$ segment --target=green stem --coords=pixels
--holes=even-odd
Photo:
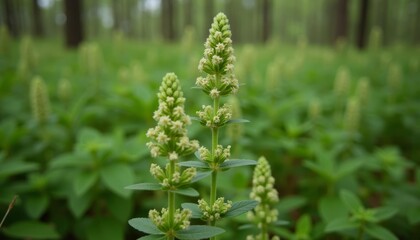
[[[175,204],[175,193],[168,191],[168,218],[169,224],[171,227],[172,230],[174,226]],[[175,169],[175,161],[170,160],[169,173],[171,177],[173,176]],[[168,236],[167,234],[167,240],[174,240],[174,238],[173,234],[169,234]]]
[[[268,240],[268,227],[266,222],[262,222],[261,229],[261,240]]]
[[[364,229],[364,224],[362,223],[359,228],[357,239],[358,240],[362,240],[363,239]]]

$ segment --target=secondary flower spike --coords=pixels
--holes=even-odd
[[[234,74],[234,64],[236,59],[234,55],[234,50],[232,46],[231,34],[229,22],[225,14],[220,13],[215,17],[209,32],[210,34],[204,45],[205,47],[203,58],[200,60],[198,68],[200,72],[209,74],[205,77],[197,77],[196,85],[213,98],[217,98],[231,93],[236,93],[239,88],[239,84]]]
[[[184,109],[184,105],[185,99],[182,92],[178,78],[174,73],[167,73],[164,77],[160,87],[158,95],[159,101],[159,105],[158,110],[154,112],[153,118],[157,122],[157,126],[149,129],[146,135],[152,140],[147,143],[153,157],[163,156],[168,158],[173,161],[177,160],[182,156],[188,155],[196,151],[199,146],[198,141],[194,140],[190,140],[187,136],[186,126],[191,124],[190,117],[185,114]]]

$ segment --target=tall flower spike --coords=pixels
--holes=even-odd
[[[190,117],[186,115],[184,111],[184,104],[185,100],[177,76],[173,73],[167,73],[164,77],[158,93],[159,103],[158,109],[154,114],[154,119],[157,123],[157,126],[148,130],[146,135],[152,140],[147,145],[149,148],[153,157],[163,156],[168,158],[173,161],[177,160],[181,157],[195,152],[199,146],[198,141],[194,140],[190,140],[187,136],[186,126],[191,123]]]
[[[219,13],[214,19],[213,23],[209,31],[210,34],[205,43],[204,57],[200,60],[198,68],[200,72],[207,73],[207,77],[201,77],[197,78],[196,85],[202,89],[207,94],[214,98],[232,93],[236,93],[239,87],[239,83],[234,74],[234,63],[236,59],[233,53],[234,53],[232,46],[231,34],[229,22],[225,14]]]
[[[271,168],[267,160],[262,156],[258,161],[257,165],[254,171],[252,186],[252,191],[250,195],[250,198],[255,200],[259,202],[259,203],[254,210],[248,213],[248,219],[258,224],[258,226],[261,230],[260,234],[256,236],[248,236],[247,239],[268,239],[268,233],[263,231],[267,229],[267,225],[276,221],[277,221],[278,213],[277,209],[272,209],[272,205],[279,201],[278,197],[278,193],[274,186],[274,178],[272,177]],[[279,239],[274,235],[272,239]],[[263,234],[266,237],[262,238]]]
[[[47,87],[45,83],[42,79],[42,78],[38,76],[34,78],[33,77],[30,88],[30,97],[31,105],[34,117],[39,123],[42,123],[46,121],[49,116],[50,112],[50,102],[49,100]]]

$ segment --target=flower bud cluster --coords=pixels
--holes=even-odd
[[[158,110],[154,112],[154,119],[157,123],[157,126],[148,130],[147,135],[152,141],[147,144],[153,157],[163,156],[169,158],[169,160],[176,161],[181,157],[195,152],[199,146],[198,141],[188,139],[186,127],[191,123],[190,117],[186,115],[184,111],[184,104],[185,100],[177,76],[173,73],[168,73],[164,77],[158,93],[159,103]]]
[[[203,105],[201,110],[200,110],[196,112],[202,125],[205,126],[212,128],[216,128],[224,126],[232,117],[232,111],[230,105],[224,104],[223,106],[218,109],[216,114],[214,114],[214,110],[212,106],[208,105]]]
[[[206,162],[213,162],[219,164],[223,163],[225,160],[229,159],[230,155],[231,146],[229,145],[225,148],[221,145],[217,145],[214,158],[212,158],[211,153],[208,149],[203,146],[199,148],[198,152],[199,150],[200,159]]]
[[[175,170],[171,175],[171,173],[169,169],[170,168],[170,164],[166,165],[165,171],[158,165],[153,163],[150,168],[150,172],[153,177],[159,181],[163,188],[163,190],[176,189],[182,186],[190,184],[192,179],[194,178],[197,172],[195,168],[191,167],[186,169],[181,172],[179,166],[180,165],[175,165]]]
[[[257,165],[254,171],[252,192],[250,194],[250,198],[260,202],[252,212],[248,212],[248,218],[252,221],[256,222],[260,225],[277,221],[278,213],[277,209],[271,209],[272,205],[279,201],[278,197],[278,193],[274,186],[274,179],[271,174],[271,168],[267,160],[262,156],[258,161]]]
[[[222,214],[225,214],[232,206],[232,201],[228,201],[225,203],[223,197],[219,197],[214,203],[212,207],[203,199],[198,200],[198,206],[200,209],[203,215],[202,219],[206,221],[214,221],[220,219]]]
[[[357,131],[359,127],[361,114],[360,113],[360,104],[358,99],[356,98],[350,98],[347,102],[344,118],[344,128],[349,131],[352,132]]]
[[[342,67],[339,68],[337,72],[334,84],[334,91],[335,95],[340,97],[344,97],[347,95],[350,83],[350,74],[347,68],[342,66]]]
[[[213,23],[209,31],[210,34],[204,45],[205,46],[204,55],[200,61],[198,67],[199,71],[208,74],[206,77],[201,77],[197,78],[196,85],[213,98],[215,98],[237,92],[239,88],[239,84],[234,74],[234,64],[236,60],[232,46],[231,34],[229,22],[227,18],[223,13],[219,13],[214,19]]]
[[[263,238],[262,234],[259,234],[255,236],[249,235],[246,237],[246,240],[257,240],[270,239],[267,237]],[[273,236],[272,235],[271,240],[279,240],[281,239],[277,236]]]
[[[160,213],[155,209],[149,211],[149,217],[156,227],[163,232],[183,230],[189,227],[190,223],[189,219],[190,219],[192,214],[191,210],[187,209],[176,209],[174,216],[174,218],[173,227],[171,227],[168,216],[169,212],[166,208],[163,208]]]
[[[48,118],[50,114],[50,102],[48,94],[48,90],[46,85],[42,78],[37,76],[38,77],[33,78],[30,88],[30,98],[33,115],[36,121],[40,123],[41,123],[45,122]]]

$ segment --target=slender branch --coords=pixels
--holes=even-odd
[[[1,228],[5,220],[12,208],[13,208],[18,196],[16,195],[15,195],[10,203],[6,212],[2,219],[2,221],[0,223],[0,228]]]

